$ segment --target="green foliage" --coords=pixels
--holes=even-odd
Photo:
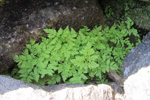
[[[103,30],[101,26],[96,27],[92,30],[88,29],[86,26],[77,32],[73,29],[69,30],[69,27],[67,27],[63,30],[61,27],[57,32],[55,29],[43,29],[47,33],[47,37],[42,37],[42,43],[37,43],[31,38],[30,43],[26,45],[26,49],[23,51],[21,55],[14,55],[14,59],[18,64],[18,68],[19,68],[17,73],[21,79],[26,82],[34,83],[40,85],[63,83],[71,84],[69,83],[88,83],[96,80],[96,83],[102,83],[107,82],[106,77],[106,72],[109,72],[110,69],[117,71],[121,69],[121,65],[123,60],[125,56],[134,45],[129,41],[129,36],[133,35],[134,36],[139,37],[136,29],[132,28],[133,23],[129,17],[128,20],[124,22],[118,24],[114,24],[111,28],[107,27]],[[140,42],[138,39],[138,43]]]
[[[129,15],[138,27],[143,29],[150,30],[150,5],[143,5],[145,6],[140,6],[133,9],[129,12]]]
[[[103,0],[102,5],[104,6],[105,10],[105,12],[107,19],[112,20],[114,23],[116,20],[120,20],[120,17],[124,15],[125,11],[124,9],[126,9],[128,5],[126,5],[127,3],[131,1],[132,0],[125,1],[127,0],[117,0],[113,1]]]
[[[105,10],[105,14],[108,19],[109,17],[114,15],[114,13],[111,8],[110,6],[106,6]]]
[[[4,4],[4,0],[0,0],[0,5]]]
[[[8,4],[10,2],[10,0],[0,0],[0,6],[3,6],[4,4]],[[13,0],[12,0],[13,1]],[[15,1],[15,0],[14,0]]]
[[[105,14],[107,18],[107,23],[108,25],[112,25],[112,23],[114,23],[119,20],[122,19],[126,19],[126,17],[130,17],[133,21],[135,25],[139,28],[145,29],[146,30],[150,30],[150,2],[144,2],[141,0],[117,0],[113,1],[113,0],[111,1],[105,0],[102,2],[105,7]]]
[[[136,15],[135,14],[131,15],[132,11],[132,9],[133,11],[135,7],[136,8],[143,3],[140,2],[142,1],[136,0],[117,0],[113,1],[103,0],[102,5],[104,6],[105,10],[105,14],[107,18],[107,22],[106,23],[111,26],[119,20],[120,22],[120,20],[124,20],[128,17],[130,17],[134,22],[135,18],[132,16],[136,16],[137,16],[138,12],[136,12]],[[141,13],[140,15],[142,15]]]
[[[124,17],[129,17],[134,21],[135,25],[139,27],[140,28],[148,30],[150,29],[150,4],[149,6],[150,2],[145,2],[138,0],[130,0],[125,3],[124,4],[124,12],[125,10],[123,18]]]

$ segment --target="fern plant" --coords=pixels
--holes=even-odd
[[[135,46],[130,42],[129,37],[131,35],[139,37],[136,29],[132,28],[133,22],[129,19],[125,22],[121,22],[119,25],[115,24],[110,28],[106,27],[103,31],[101,26],[96,27],[92,30],[88,29],[86,26],[78,31],[77,33],[72,27],[70,31],[69,27],[67,27],[63,30],[61,27],[57,32],[55,29],[43,29],[48,34],[47,37],[42,37],[42,43],[37,43],[32,39],[30,40],[30,44],[27,44],[25,49],[21,55],[15,55],[14,58],[15,62],[18,63],[18,70],[17,75],[18,73],[20,79],[26,82],[33,83],[41,85],[51,84],[64,83],[70,84],[71,83],[88,83],[88,81],[96,80],[97,83],[105,82],[106,72],[109,72],[109,69],[114,70],[120,70],[122,62],[126,54]],[[137,44],[141,41],[137,40]]]

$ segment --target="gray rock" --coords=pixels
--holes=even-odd
[[[142,42],[135,48],[131,50],[129,54],[128,54],[124,60],[122,67],[123,71],[124,83],[124,89],[125,95],[124,93],[125,99],[126,100],[150,100],[150,31],[144,38]]]
[[[122,65],[123,76],[124,80],[128,78],[128,76],[129,76],[136,73],[137,71],[143,67],[148,67],[146,66],[150,65],[150,31],[144,38],[142,42],[143,43],[140,43],[137,47],[132,49],[130,52],[125,58]]]
[[[91,85],[75,84],[71,84],[69,85],[65,84],[50,86],[38,86],[31,84],[22,82],[22,81],[14,79],[8,76],[6,76],[0,75],[0,100],[114,100],[114,93],[113,89],[109,86],[104,84],[96,85]]]

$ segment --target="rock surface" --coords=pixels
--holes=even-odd
[[[141,68],[138,72],[134,74],[129,76],[127,80],[125,80],[124,85],[125,97],[127,98],[124,100],[150,100],[150,66],[146,66],[148,67]]]
[[[96,25],[103,25],[104,21],[105,21],[105,17],[102,10],[100,6],[97,2],[97,0],[66,0],[39,0],[41,1],[33,0],[11,0],[11,2],[7,4],[0,7],[0,73],[6,70],[14,64],[13,59],[12,59],[15,54],[19,54],[24,50],[25,46],[29,41],[30,38],[35,38],[33,39],[37,40],[43,35],[41,31],[45,28],[53,28],[57,29],[61,27],[64,28],[68,25],[73,28],[77,30],[85,25],[91,28],[95,26]]]
[[[112,82],[107,85],[111,86],[114,91],[115,95],[115,100],[125,100],[124,94],[124,90],[123,87],[122,87],[115,82]]]
[[[124,100],[150,100],[150,59],[150,31],[144,38],[142,42],[136,48],[132,49],[128,55],[126,57],[124,61],[122,67],[123,67],[124,85],[125,97],[126,99]]]
[[[140,0],[142,1],[149,2],[150,0]]]
[[[134,74],[143,67],[148,67],[146,66],[150,65],[150,59],[149,61],[150,57],[150,31],[144,38],[142,42],[143,43],[140,43],[137,47],[132,49],[128,55],[126,56],[122,65],[122,69],[124,78],[124,80],[128,78],[128,76],[132,75],[133,74]]]
[[[114,92],[112,88],[110,86],[102,84],[98,85],[90,85],[76,84],[72,84],[68,85],[64,84],[51,86],[38,86],[31,84],[25,83],[19,80],[16,80],[8,76],[6,76],[0,75],[0,100],[114,100]]]

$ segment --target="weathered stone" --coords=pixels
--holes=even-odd
[[[124,100],[150,100],[150,59],[150,31],[144,38],[142,42],[136,48],[132,49],[128,55],[126,57],[123,63],[122,67],[123,67],[124,85],[125,97],[127,98]]]
[[[150,57],[150,31],[144,38],[142,42],[143,43],[140,43],[137,47],[132,49],[130,52],[125,58],[122,65],[122,68],[124,79],[127,79],[128,77],[129,76],[136,73],[137,71],[143,67],[148,67],[146,66],[150,65],[150,59],[149,61]]]
[[[8,76],[6,76],[0,75],[0,100],[28,100],[26,99],[33,100],[114,100],[114,92],[112,88],[110,86],[102,84],[98,85],[90,85],[76,84],[72,84],[68,85],[64,84],[51,86],[38,86],[31,84],[25,83],[19,80],[16,80]]]
[[[142,1],[149,2],[150,0],[140,0]]]
[[[62,0],[39,0],[41,1],[33,0],[11,0],[11,2],[7,4],[0,7],[0,73],[6,70],[11,67],[13,63],[14,63],[12,58],[15,54],[19,54],[24,50],[26,42],[27,44],[30,38],[35,38],[33,39],[38,40],[43,34],[41,33],[44,28],[52,28],[59,29],[60,27],[64,28],[69,25],[69,26],[75,28],[73,29],[77,30],[85,25],[91,28],[95,26],[96,25],[103,25],[104,21],[105,21],[105,17],[100,6],[97,2],[97,0],[68,0],[70,1]]]
[[[124,94],[124,90],[123,87],[122,87],[114,82],[110,82],[112,83],[109,83],[109,87],[110,85],[114,91],[115,95],[115,100],[125,100]]]
[[[150,66],[146,66],[140,69],[139,70],[139,71],[134,74],[130,75],[125,81],[124,84],[124,88],[126,100],[150,100]]]

